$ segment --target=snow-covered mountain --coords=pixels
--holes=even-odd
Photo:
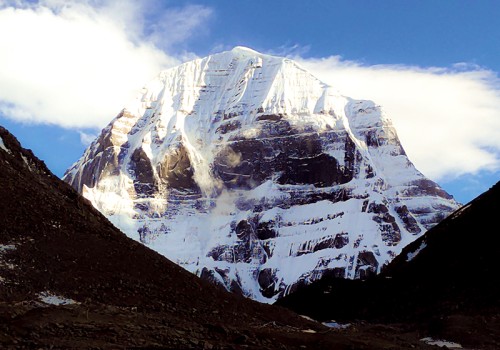
[[[418,171],[407,157],[389,120],[377,105],[370,101],[355,100],[342,96],[291,60],[262,54],[246,48],[237,47],[232,50],[189,62],[163,72],[145,87],[138,98],[123,109],[67,172],[64,179],[78,190],[127,235],[142,242],[190,271],[259,301],[271,302],[325,275],[360,278],[376,273],[406,246],[459,206],[448,194]]]

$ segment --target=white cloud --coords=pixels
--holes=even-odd
[[[144,84],[164,69],[179,63],[176,55],[170,55],[156,45],[160,39],[158,30],[152,31],[144,17],[155,1],[143,1],[85,0],[68,2],[60,0],[43,0],[35,3],[23,1],[0,1],[0,77],[0,113],[14,120],[35,123],[48,123],[66,127],[103,127]],[[172,46],[180,40],[184,40],[210,16],[210,10],[200,6],[194,14],[178,9],[174,12],[167,12],[171,21],[178,15],[177,21],[187,30],[184,37],[166,25],[161,28],[162,37]],[[170,28],[173,37],[168,40]]]
[[[184,41],[195,34],[204,35],[208,33],[208,27],[205,26],[201,32],[199,28],[209,20],[213,14],[212,9],[199,5],[188,5],[184,7],[168,9],[162,13],[161,17],[155,22],[151,29],[150,38],[159,46],[168,49],[173,45]]]
[[[98,134],[90,133],[82,131],[78,131],[80,136],[80,141],[84,146],[88,146],[97,138]]]
[[[447,180],[468,173],[475,173],[482,170],[497,171],[500,167],[500,80],[495,72],[464,64],[457,64],[450,68],[425,68],[397,65],[379,65],[369,66],[350,61],[343,61],[339,56],[320,59],[306,59],[296,58],[303,66],[323,81],[336,88],[344,95],[355,98],[373,100],[382,106],[395,125],[403,145],[413,163],[426,175],[436,180]]]
[[[266,50],[266,54],[267,53],[271,55],[291,57],[301,57],[307,55],[311,48],[310,45],[288,44],[288,43],[280,46],[276,48],[270,49],[272,50]]]

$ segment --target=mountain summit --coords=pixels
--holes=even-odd
[[[363,278],[376,273],[405,247],[459,206],[449,195],[415,168],[404,152],[392,123],[375,103],[342,96],[290,59],[265,55],[243,47],[237,47],[230,51],[195,60],[161,72],[157,78],[145,86],[137,99],[124,108],[66,173],[64,179],[79,191],[127,235],[147,245],[195,274],[223,285],[228,289],[260,301],[270,302],[326,275],[350,278]]]

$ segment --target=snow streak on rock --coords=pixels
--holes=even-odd
[[[407,262],[411,261],[412,260],[425,248],[426,248],[427,244],[424,242],[422,242],[420,246],[415,251],[407,253]]]
[[[0,149],[2,149],[7,152],[10,153],[10,151],[5,145],[2,138],[0,136]]]
[[[163,72],[144,88],[140,96],[123,110],[102,132],[64,177],[127,235],[146,244],[193,273],[260,301],[270,302],[325,275],[333,275],[348,278],[363,278],[376,273],[410,243],[459,205],[436,184],[417,171],[406,155],[389,120],[377,105],[370,101],[354,100],[340,95],[289,59],[264,55],[246,48],[239,48],[193,61]]]

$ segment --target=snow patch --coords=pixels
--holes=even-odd
[[[7,252],[16,249],[15,245],[11,244],[0,244],[0,267],[6,268],[12,271],[15,267],[15,265],[8,263],[3,259],[3,255]],[[6,278],[2,276],[0,276],[0,284],[4,284],[6,282]]]
[[[457,210],[450,216],[451,220],[454,220],[459,216],[466,210],[470,207],[472,203],[470,203],[466,205]]]
[[[345,329],[351,326],[351,324],[349,323],[345,324],[341,324],[334,321],[329,321],[331,322],[325,322],[322,324],[330,328],[339,329]]]
[[[448,348],[449,349],[462,349],[461,345],[457,343],[444,340],[436,340],[430,337],[426,337],[419,340],[429,345],[431,345]]]
[[[310,329],[306,329],[301,331],[304,333],[312,333],[310,334],[318,333],[314,330]]]
[[[23,161],[31,172],[34,172],[34,170],[31,166],[29,161],[27,157],[26,157],[22,154],[20,154],[20,155],[23,160]]]
[[[427,247],[427,244],[423,241],[417,249],[413,252],[408,253],[407,256],[407,262],[411,261],[412,260],[426,247]]]
[[[0,136],[0,148],[6,151],[7,153],[11,153],[11,152],[5,145],[5,143],[4,143],[2,138]]]
[[[0,255],[10,250],[14,250],[15,249],[15,245],[11,244],[5,245],[0,244]]]
[[[71,299],[56,295],[48,291],[45,291],[38,294],[40,301],[41,301],[46,304],[58,306],[67,305],[77,304],[78,302],[72,299]]]
[[[305,319],[313,322],[317,322],[317,321],[308,316],[304,315],[298,315],[301,317]]]

